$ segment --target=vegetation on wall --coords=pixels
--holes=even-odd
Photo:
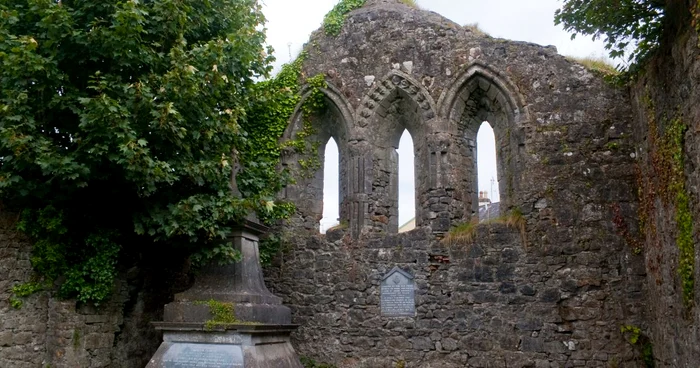
[[[345,22],[348,13],[363,6],[367,0],[340,0],[329,13],[326,14],[323,21],[323,26],[325,33],[329,36],[337,36],[340,32]],[[417,2],[414,0],[401,0],[402,3],[412,7],[418,8]]]
[[[283,216],[290,206],[275,206],[272,199],[285,181],[274,169],[276,159],[248,154],[262,144],[272,142],[245,130],[264,123],[247,114],[254,102],[255,79],[269,75],[270,52],[264,48],[263,16],[257,0],[180,2],[172,0],[60,2],[49,0],[0,2],[0,61],[4,67],[0,86],[0,198],[7,209],[21,211],[20,228],[34,239],[33,266],[46,281],[61,280],[60,295],[86,302],[102,303],[109,296],[118,262],[125,249],[158,243],[198,254],[200,260],[235,261],[237,253],[224,240],[244,214],[254,209],[267,220]],[[244,198],[231,197],[231,176],[239,161],[243,166],[239,186]]]
[[[566,31],[573,32],[572,39],[578,34],[590,36],[594,39],[603,39],[606,48],[611,58],[622,57],[626,55],[630,64],[627,70],[633,72],[637,71],[639,65],[655,51],[659,44],[662,31],[666,2],[657,0],[564,0],[561,8],[555,12],[555,24],[562,25]]]
[[[304,368],[336,368],[336,366],[330,364],[324,363],[319,363],[314,360],[314,359],[307,357],[304,356],[300,357],[301,364],[302,364]]]
[[[325,33],[329,36],[337,36],[340,32],[344,23],[348,13],[363,6],[366,0],[340,0],[329,13],[326,14],[323,21],[323,26]]]
[[[443,238],[442,242],[449,245],[469,245],[474,241],[478,226],[482,225],[487,226],[493,224],[501,224],[518,230],[520,234],[523,246],[527,246],[526,220],[519,209],[514,209],[508,213],[499,217],[481,222],[475,216],[471,221],[457,225],[451,228],[447,235]]]
[[[582,65],[593,72],[598,73],[604,76],[614,76],[620,73],[607,59],[601,58],[587,57],[583,58],[571,57],[570,59]]]
[[[678,270],[680,278],[683,300],[687,307],[692,306],[694,301],[694,271],[695,262],[694,221],[690,206],[690,197],[686,187],[685,168],[685,134],[688,128],[679,117],[663,120],[663,135],[659,134],[660,129],[656,119],[656,113],[652,98],[647,94],[645,101],[649,121],[648,132],[648,139],[650,159],[650,165],[639,170],[640,227],[652,242],[659,241],[655,223],[658,210],[655,204],[658,197],[667,208],[674,210],[674,220],[676,228],[676,245],[679,251]]]
[[[649,338],[643,334],[641,328],[631,325],[624,325],[619,328],[621,333],[627,342],[638,350],[643,363],[646,368],[655,368],[655,361],[653,351],[653,346]]]

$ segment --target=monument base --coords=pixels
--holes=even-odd
[[[290,342],[289,334],[296,329],[296,325],[233,324],[216,326],[212,329],[206,329],[203,323],[177,323],[161,322],[152,324],[164,333],[163,342],[156,353],[145,368],[303,368]]]

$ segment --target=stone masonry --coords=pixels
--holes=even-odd
[[[666,35],[663,48],[631,91],[611,87],[597,74],[558,54],[555,48],[493,38],[429,12],[403,5],[399,0],[368,0],[365,6],[349,14],[340,35],[331,37],[319,29],[305,46],[304,76],[326,75],[326,110],[311,118],[322,163],[325,142],[334,137],[340,152],[340,226],[323,235],[317,232],[323,206],[323,168],[308,176],[297,162],[304,157],[287,150],[282,163],[296,175],[296,182],[280,194],[297,205],[297,214],[280,228],[286,249],[265,272],[267,286],[292,309],[293,321],[301,326],[292,338],[297,353],[344,368],[571,367],[643,367],[639,346],[631,346],[620,331],[622,326],[637,326],[653,344],[657,367],[695,367],[700,356],[698,331],[700,283],[695,282],[694,304],[683,306],[678,270],[674,208],[654,196],[653,214],[658,236],[642,238],[639,233],[638,168],[653,167],[652,117],[663,137],[668,117],[678,117],[686,123],[684,171],[698,245],[699,187],[700,55],[697,31],[691,26],[686,0],[671,0],[679,29]],[[60,300],[46,291],[24,298],[21,310],[9,306],[11,286],[31,280],[31,243],[15,230],[16,214],[0,213],[0,367],[110,367],[143,368],[162,339],[149,323],[163,319],[163,306],[191,283],[183,256],[146,246],[130,254],[131,266],[121,270],[112,301],[96,308]],[[470,238],[449,245],[442,240],[451,227],[470,222],[477,206],[476,134],[483,120],[495,129],[502,215],[508,220],[478,225]],[[398,160],[395,148],[403,131],[407,129],[414,139],[416,180],[416,230],[398,235]],[[380,314],[380,282],[395,266],[415,278],[416,316],[392,318]],[[300,107],[282,138],[292,139],[303,127]],[[643,254],[634,254],[627,238],[641,238]],[[695,246],[695,280],[700,276],[700,247]],[[629,227],[627,236],[620,235],[620,221]]]
[[[613,207],[629,222],[636,216],[635,149],[631,103],[625,91],[609,87],[600,76],[556,53],[556,48],[492,38],[469,27],[463,27],[438,15],[404,5],[399,0],[369,0],[365,6],[349,14],[342,32],[332,38],[319,29],[305,47],[304,75],[325,74],[328,110],[312,119],[322,161],[323,146],[331,136],[339,143],[341,227],[321,236],[317,230],[322,208],[323,169],[310,178],[300,174],[284,196],[298,205],[298,214],[284,229],[290,250],[280,264],[268,270],[268,282],[294,311],[295,322],[302,325],[295,338],[300,355],[309,355],[342,367],[478,367],[577,367],[638,366],[635,350],[619,332],[623,324],[646,328],[642,315],[646,289],[643,257],[632,253],[614,226]],[[502,214],[523,215],[524,232],[499,224],[479,225],[473,241],[448,247],[440,240],[451,227],[471,221],[477,206],[476,134],[483,120],[495,129]],[[398,163],[395,149],[404,130],[412,134],[415,152],[417,230],[397,235]],[[387,318],[379,314],[379,286],[382,276],[397,265],[415,276],[417,315],[412,318]],[[292,139],[303,126],[300,112],[293,119],[284,137]],[[294,169],[301,156],[290,153],[284,157],[286,167]]]

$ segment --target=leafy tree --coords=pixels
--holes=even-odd
[[[662,22],[665,12],[666,0],[565,0],[562,7],[555,12],[555,23],[563,25],[565,30],[573,32],[572,39],[578,34],[590,35],[595,39],[603,38],[610,55],[613,59],[628,54],[628,59],[631,63],[631,70],[648,57],[659,45],[662,29]]]
[[[241,153],[257,145],[243,129],[255,79],[269,75],[271,58],[264,46],[263,14],[258,0],[111,0],[89,1],[65,0],[0,0],[0,196],[4,206],[22,211],[19,227],[34,239],[33,267],[47,280],[64,279],[60,288],[61,295],[99,303],[109,296],[119,256],[123,249],[160,242],[195,252],[194,259],[203,262],[213,258],[226,262],[237,256],[222,240],[230,233],[232,225],[251,209],[263,210],[283,183],[269,170],[270,165],[248,155],[243,173],[253,185],[240,184],[246,199],[231,197],[231,176]],[[254,179],[264,166],[264,183]]]

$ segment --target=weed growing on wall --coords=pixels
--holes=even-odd
[[[676,227],[676,245],[679,252],[678,267],[684,304],[688,307],[693,306],[695,282],[694,278],[695,252],[693,220],[690,204],[690,197],[686,187],[685,168],[685,134],[688,128],[679,117],[665,120],[664,133],[660,136],[653,101],[647,92],[644,100],[649,118],[648,139],[651,166],[638,173],[640,201],[640,226],[646,233],[650,241],[656,241],[657,233],[655,224],[655,217],[658,211],[654,203],[656,198],[660,198],[664,204],[674,209],[674,220]]]
[[[624,325],[620,327],[620,332],[628,343],[637,349],[646,368],[655,368],[655,361],[653,351],[653,346],[649,338],[643,334],[641,328],[631,325]]]
[[[301,356],[300,360],[304,368],[336,368],[336,366],[330,364],[324,363],[319,363],[317,362],[313,359],[309,357]]]
[[[330,12],[325,15],[323,22],[323,27],[326,34],[330,36],[337,36],[340,32],[344,23],[348,13],[363,6],[367,0],[340,0]]]

